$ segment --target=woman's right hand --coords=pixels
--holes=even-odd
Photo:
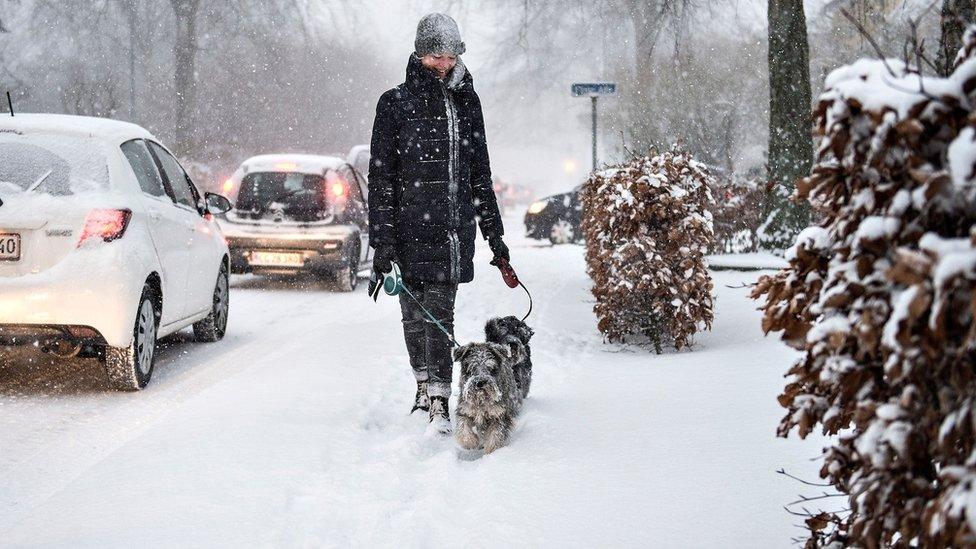
[[[373,257],[373,269],[380,273],[387,273],[392,271],[392,263],[395,258],[395,247],[391,245],[385,245],[376,248]]]

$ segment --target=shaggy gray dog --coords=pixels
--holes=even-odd
[[[514,354],[511,347],[494,343],[471,343],[455,350],[453,358],[461,363],[460,382],[461,392],[457,410],[456,440],[463,449],[472,450],[481,447],[487,455],[507,443],[523,400],[522,393],[517,385],[513,367],[522,357],[520,351]]]
[[[514,316],[493,318],[485,326],[486,341],[511,347],[513,356],[521,356],[520,360],[513,367],[516,382],[523,399],[527,397],[529,392],[532,378],[531,350],[529,344],[530,339],[534,335],[534,331],[523,321]]]

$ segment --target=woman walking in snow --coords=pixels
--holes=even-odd
[[[369,243],[375,250],[373,269],[381,273],[390,272],[393,260],[401,268],[405,284],[429,312],[451,333],[450,337],[428,320],[420,307],[401,292],[400,297],[404,338],[418,386],[413,409],[429,411],[429,430],[446,434],[452,431],[448,407],[453,371],[452,347],[455,298],[458,284],[473,281],[476,221],[496,259],[510,260],[508,248],[503,241],[503,227],[493,189],[481,104],[470,75],[459,57],[466,51],[455,20],[445,14],[431,13],[418,23],[414,52],[409,57],[405,82],[381,95],[372,132],[369,178]]]

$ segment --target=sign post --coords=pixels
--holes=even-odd
[[[617,83],[603,83],[574,83],[571,87],[571,92],[573,97],[590,97],[592,109],[592,169],[595,173],[598,164],[597,157],[597,103],[598,97],[603,96],[616,95]]]

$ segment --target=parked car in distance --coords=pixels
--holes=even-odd
[[[572,191],[545,197],[530,204],[524,219],[527,236],[534,239],[548,240],[554,244],[564,244],[582,241],[583,237],[580,231],[580,225],[582,205],[579,199],[580,186]]]
[[[202,197],[175,157],[151,133],[136,125],[107,119],[48,114],[19,114],[0,118],[0,345],[35,345],[44,351],[62,357],[87,356],[101,359],[112,387],[134,391],[145,387],[152,377],[156,340],[191,325],[198,341],[217,341],[225,335],[229,310],[229,252],[212,214],[227,212],[231,204],[222,196],[208,193]]]
[[[368,245],[367,188],[363,176],[345,160],[328,156],[288,154],[255,156],[245,161],[229,180],[235,209],[219,220],[230,247],[232,273],[278,274],[315,273],[331,277],[341,291],[352,291],[357,286],[359,273],[370,261],[371,251]]]

